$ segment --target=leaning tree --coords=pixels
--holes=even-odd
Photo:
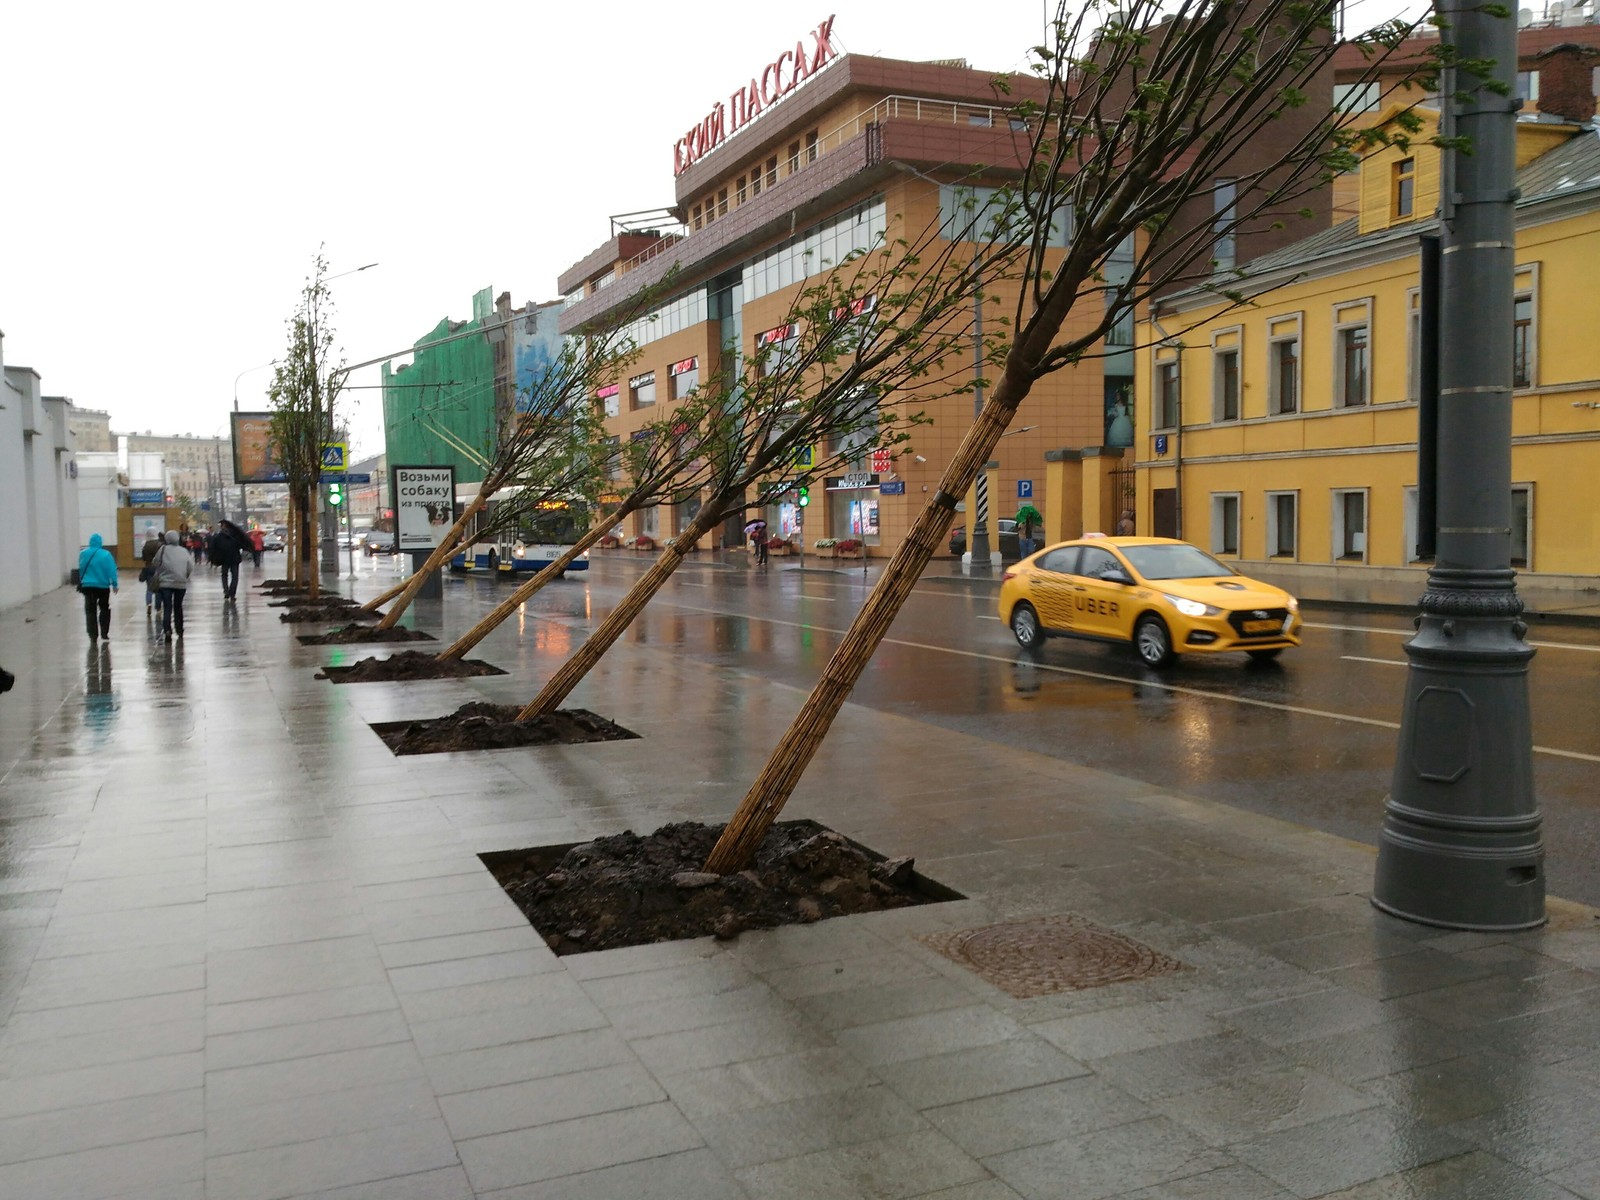
[[[725,873],[743,869],[752,859],[953,520],[956,509],[1037,380],[1091,356],[1118,322],[1135,316],[1161,294],[1185,285],[1211,287],[1227,301],[1245,303],[1237,276],[1215,271],[1217,238],[1291,220],[1312,193],[1355,164],[1360,143],[1394,136],[1394,129],[1356,129],[1347,113],[1307,111],[1307,91],[1331,70],[1341,0],[1088,0],[1075,12],[1059,0],[1050,45],[1034,48],[1035,73],[1043,95],[1015,104],[1013,128],[1029,131],[1025,165],[1003,201],[1006,218],[991,224],[992,244],[1009,244],[1022,258],[1023,285],[1015,295],[1010,339],[984,403],[933,493],[834,652],[818,681],[719,838],[705,869]],[[1367,55],[1367,78],[1375,80],[1383,60],[1415,26],[1394,22],[1352,40]],[[1262,164],[1250,145],[1274,125],[1286,148],[1276,159]],[[1132,242],[1133,270],[1108,271],[1111,255]],[[1065,226],[1065,248],[1052,248],[1051,230]],[[1223,180],[1231,183],[1229,203],[1219,201]]]
[[[699,539],[748,508],[763,509],[794,489],[866,458],[873,449],[901,446],[924,419],[917,405],[972,389],[971,353],[986,357],[999,352],[996,325],[981,333],[977,318],[996,282],[1004,278],[1018,255],[1011,245],[982,245],[961,236],[972,218],[957,217],[958,229],[935,221],[914,238],[885,239],[869,250],[851,254],[799,290],[784,319],[746,356],[725,347],[721,367],[699,390],[696,403],[669,414],[657,428],[675,442],[687,468],[673,485],[682,495],[703,495],[700,509],[596,629],[519,713],[518,721],[532,720],[556,710],[659,591]]]
[[[564,504],[586,509],[593,505],[601,484],[603,426],[591,399],[597,380],[625,369],[636,355],[631,341],[611,337],[588,345],[570,339],[552,365],[518,396],[512,412],[505,417],[479,488],[430,555],[395,598],[378,629],[393,628],[425,582],[455,553],[458,545],[515,530],[547,504]],[[487,506],[499,497],[492,511]]]
[[[601,477],[602,498],[586,531],[545,567],[528,579],[436,657],[440,662],[461,658],[551,581],[561,577],[574,561],[602,540],[617,524],[635,512],[698,495],[709,470],[686,431],[701,429],[714,389],[696,389],[668,413],[646,424],[625,444],[605,438],[595,458]]]

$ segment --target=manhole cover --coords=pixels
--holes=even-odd
[[[966,967],[1014,997],[1026,998],[1141,979],[1184,969],[1181,962],[1125,936],[1073,915],[1034,918],[965,930],[927,934],[918,939],[946,957]]]

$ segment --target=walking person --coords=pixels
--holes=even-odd
[[[102,535],[96,533],[91,535],[88,546],[80,553],[78,590],[83,596],[87,631],[91,641],[109,637],[110,618],[109,595],[118,590],[118,572],[114,557],[104,549]]]
[[[158,597],[158,589],[152,564],[154,559],[163,543],[160,537],[153,535],[145,541],[141,549],[141,559],[144,565],[138,578],[145,583],[147,619],[152,615],[152,607]]]
[[[248,545],[248,537],[229,521],[223,520],[211,537],[208,550],[209,561],[221,570],[224,600],[232,600],[236,596],[240,563]]]
[[[194,562],[181,543],[177,531],[170,530],[166,533],[164,543],[155,556],[153,568],[158,589],[162,623],[162,635],[170,639],[175,631],[178,638],[183,636],[183,604],[188,584],[193,572]]]

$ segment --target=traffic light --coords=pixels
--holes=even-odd
[[[809,490],[807,486],[800,486],[798,489],[798,498],[797,502],[799,507],[803,508],[808,506],[810,502],[809,494]]]
[[[344,498],[342,484],[337,482],[329,484],[328,495],[328,504],[332,507],[336,508],[343,504]]]

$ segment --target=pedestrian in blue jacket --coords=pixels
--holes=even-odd
[[[78,566],[79,576],[79,590],[83,595],[87,631],[91,641],[109,637],[110,619],[109,594],[118,590],[118,571],[114,556],[104,548],[102,536],[96,533],[91,535],[88,546],[81,552]]]

